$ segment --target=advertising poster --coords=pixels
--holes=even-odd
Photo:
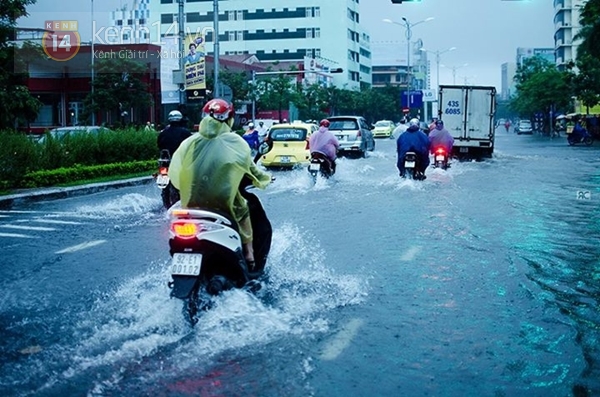
[[[179,58],[176,56],[161,56],[161,100],[162,104],[168,104],[179,103],[179,86],[173,82],[173,70],[179,70]],[[163,54],[178,54],[178,43],[179,41],[177,37],[163,37],[163,44],[161,50]]]
[[[185,84],[187,99],[191,101],[201,99],[205,96],[206,86],[205,51],[205,45],[204,36],[196,34],[186,36],[184,49],[187,52],[184,58]]]

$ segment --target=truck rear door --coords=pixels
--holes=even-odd
[[[445,127],[455,139],[464,138],[466,133],[465,122],[465,99],[466,95],[464,89],[460,87],[442,87],[440,93],[440,102],[441,118],[444,122]]]
[[[493,142],[494,125],[493,124],[494,113],[493,90],[487,89],[468,89],[467,95],[466,130],[467,137],[473,140],[479,140],[487,142]]]

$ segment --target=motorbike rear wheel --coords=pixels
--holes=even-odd
[[[587,137],[583,139],[585,140],[583,141],[586,146],[588,146],[592,145],[593,141],[593,138],[591,137]]]

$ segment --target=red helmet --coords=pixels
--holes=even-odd
[[[324,120],[321,120],[320,125],[321,126],[328,128],[329,128],[330,124],[330,121],[326,119],[322,119]]]
[[[213,99],[207,102],[203,108],[203,116],[210,116],[222,122],[224,122],[234,117],[235,114],[233,105],[227,101],[223,99]]]

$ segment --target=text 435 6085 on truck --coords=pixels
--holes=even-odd
[[[453,156],[465,158],[474,158],[491,157],[494,147],[494,117],[496,106],[496,87],[482,86],[468,86],[440,85],[439,90],[439,117],[444,121],[444,125],[454,138]]]

